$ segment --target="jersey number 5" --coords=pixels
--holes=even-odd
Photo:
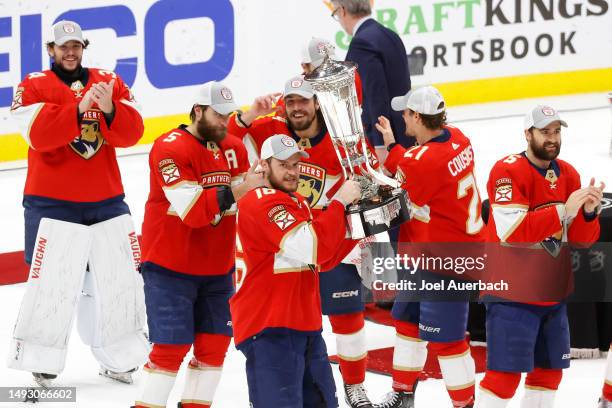
[[[471,191],[471,197],[468,208],[468,218],[466,222],[466,233],[470,235],[476,234],[483,228],[484,224],[480,213],[479,202],[479,197],[477,188],[475,178],[472,172],[471,172],[458,182],[457,198],[460,199],[466,196]]]

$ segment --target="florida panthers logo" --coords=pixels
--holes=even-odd
[[[96,110],[94,111],[88,111],[84,114],[81,125],[81,134],[70,143],[71,148],[84,159],[89,159],[95,155],[105,143],[100,131],[100,120],[103,120],[101,111]]]
[[[298,184],[298,188],[297,192],[306,199],[311,208],[315,206],[320,199],[324,189],[326,171],[321,167],[308,163],[300,163],[300,178]]]

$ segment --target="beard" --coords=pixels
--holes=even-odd
[[[545,142],[541,145],[538,145],[533,139],[529,142],[529,146],[535,157],[541,160],[549,161],[553,160],[558,156],[560,152],[560,148],[561,144],[559,143]],[[551,150],[547,148],[552,146],[555,148]]]
[[[282,179],[276,176],[272,170],[267,178],[272,188],[287,193],[292,193],[297,191],[298,187],[298,181],[299,177],[286,175],[286,177]]]
[[[209,141],[217,143],[221,142],[225,137],[227,133],[227,129],[225,127],[213,126],[203,117],[198,121],[197,126],[197,131],[204,141]]]
[[[315,113],[309,116],[308,117],[308,112],[304,111],[298,111],[300,110],[287,113],[287,119],[292,130],[297,131],[302,131],[307,129],[311,126],[315,119]],[[294,118],[294,114],[300,114],[305,115],[298,119]]]

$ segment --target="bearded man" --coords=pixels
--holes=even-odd
[[[147,375],[141,399],[135,403],[137,407],[165,406],[181,363],[192,346],[194,356],[189,364],[181,403],[184,408],[210,407],[220,378],[224,358],[232,336],[231,320],[228,301],[234,292],[232,278],[235,250],[235,202],[251,188],[261,185],[262,176],[255,173],[254,168],[248,171],[247,153],[241,141],[225,133],[229,114],[237,109],[230,89],[221,83],[209,82],[201,87],[190,112],[191,124],[180,126],[162,135],[155,141],[150,153],[150,192],[145,209],[142,243],[142,265],[150,338],[154,345],[145,369]]]

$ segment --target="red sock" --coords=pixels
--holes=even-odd
[[[608,401],[612,401],[612,384],[610,384],[606,382],[603,387],[603,394],[604,398]]]
[[[332,331],[336,334],[337,353],[339,358],[340,371],[345,384],[359,384],[364,382],[367,363],[367,347],[365,341],[364,316],[363,312],[358,312],[349,314],[333,315],[328,316],[332,327]]]
[[[491,370],[486,370],[485,376],[480,383],[480,387],[492,393],[498,397],[504,399],[511,399],[514,395],[521,379],[521,373],[507,372],[503,372]]]
[[[543,388],[547,390],[557,390],[562,378],[562,369],[545,369],[536,367],[532,372],[528,373],[525,382],[525,386],[529,388]]]

